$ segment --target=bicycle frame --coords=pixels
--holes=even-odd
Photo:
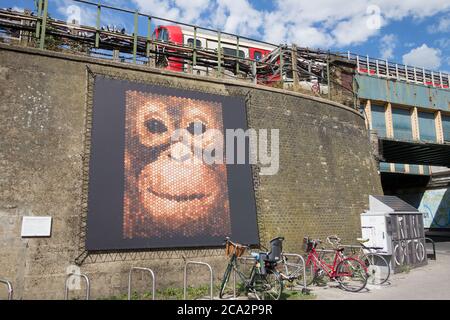
[[[250,275],[248,276],[245,274],[240,270],[239,270],[237,257],[234,253],[233,255],[229,262],[232,266],[232,271],[236,272],[236,273],[239,277],[243,283],[245,283],[246,287],[249,288],[253,288],[253,284],[257,273],[256,266],[257,261],[255,259],[255,263],[254,263],[250,272]]]
[[[337,273],[337,266],[340,262],[344,260],[345,258],[339,250],[335,250],[335,255],[333,260],[333,264],[329,264],[319,257],[319,255],[314,247],[313,247],[309,253],[306,262],[306,266],[309,266],[312,261],[314,269],[313,270],[315,274],[318,269],[318,265],[322,270],[324,270],[329,278],[335,278],[339,276],[346,276],[349,274],[343,273]]]

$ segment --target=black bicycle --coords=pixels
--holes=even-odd
[[[277,261],[281,260],[281,244],[284,238],[276,238],[271,241],[271,252],[252,253],[251,257],[243,258],[242,256],[249,247],[244,245],[232,242],[229,238],[226,239],[225,246],[226,254],[230,259],[224,274],[220,289],[219,297],[222,298],[225,296],[225,290],[233,272],[237,275],[243,284],[246,295],[250,292],[254,294],[258,300],[276,300],[280,299],[283,289],[283,283],[281,275],[276,269]],[[242,260],[245,259],[251,263],[251,269],[248,275],[241,269],[241,265],[238,260]]]

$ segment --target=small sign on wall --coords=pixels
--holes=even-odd
[[[24,216],[22,222],[21,237],[51,237],[52,217],[48,216]]]

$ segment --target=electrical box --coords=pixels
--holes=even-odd
[[[381,247],[380,251],[390,259],[392,268],[395,272],[402,271],[404,266],[415,267],[421,266],[427,264],[423,218],[423,214],[407,203],[395,196],[369,196],[369,210],[361,214],[361,219],[362,237],[370,240],[365,245],[369,247]]]

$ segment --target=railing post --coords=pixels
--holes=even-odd
[[[254,59],[252,62],[252,78],[253,84],[257,84],[257,63]]]
[[[36,39],[39,38],[40,34],[40,28],[42,16],[42,12],[43,0],[38,0],[37,15],[36,25],[36,29],[35,33]]]
[[[239,40],[240,40],[239,36],[236,36],[236,58],[237,56],[236,63],[236,75],[238,75],[239,71],[239,64],[240,60],[239,59]]]
[[[197,44],[196,46],[197,38],[197,28],[198,27],[194,26],[194,34],[193,51],[192,69],[192,74],[194,71],[194,67],[196,66],[197,62]]]
[[[95,47],[97,48],[99,47],[100,37],[100,28],[101,18],[100,20],[101,12],[101,5],[99,0],[97,7],[96,27],[95,43]]]
[[[133,42],[133,63],[136,63],[137,57],[137,51],[138,33],[138,22],[139,14],[137,10],[134,15],[134,23]]]
[[[328,93],[328,99],[331,100],[331,87],[330,70],[330,55],[328,52],[327,61],[327,77]]]
[[[219,30],[217,33],[218,42],[217,49],[217,63],[218,67],[217,72],[218,70],[218,75],[220,78],[221,74],[221,40],[221,33]]]
[[[294,43],[291,47],[291,55],[292,65],[293,83],[293,88],[294,90],[298,90],[299,85],[299,81],[297,63],[297,47]]]
[[[147,35],[146,52],[146,57],[149,58],[150,58],[150,45],[152,37],[151,22],[152,17],[148,17],[147,31]]]
[[[284,85],[284,66],[283,50],[283,46],[281,44],[279,48],[280,51],[279,56],[280,64],[279,69],[280,67],[280,81],[283,89]]]
[[[48,0],[44,0],[44,5],[42,19],[42,23],[40,39],[40,49],[44,49],[45,45],[45,39],[46,27],[48,11]]]
[[[368,55],[366,55],[367,70],[367,72],[370,76],[370,60]]]

